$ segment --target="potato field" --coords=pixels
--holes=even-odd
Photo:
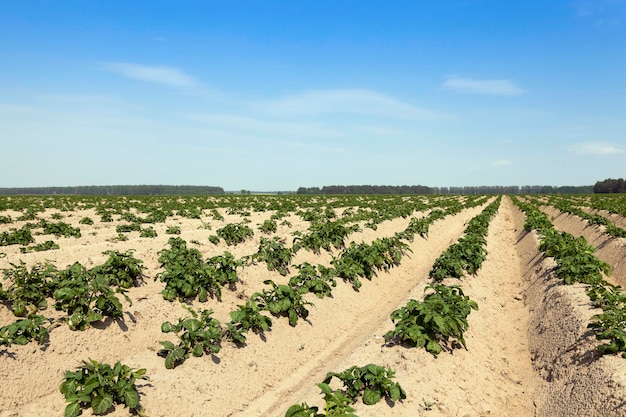
[[[626,263],[626,198],[618,196],[388,196],[225,196],[174,197],[0,196],[0,417],[35,416],[237,416],[266,417],[379,416],[545,417],[626,415]]]

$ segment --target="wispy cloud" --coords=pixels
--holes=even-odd
[[[105,69],[126,77],[146,82],[161,84],[173,87],[188,88],[199,86],[199,83],[195,78],[176,68],[164,66],[152,66],[129,63],[112,62],[108,62],[102,64]]]
[[[479,80],[453,76],[447,78],[447,80],[442,84],[445,89],[461,93],[490,95],[511,96],[520,95],[527,92],[509,80],[501,80],[497,79],[493,80]]]
[[[274,100],[261,101],[254,103],[256,110],[267,113],[289,116],[313,116],[331,114],[354,114],[376,116],[400,119],[428,119],[446,117],[443,114],[416,106],[377,92],[361,89],[342,89],[338,90],[321,90],[307,91]]]
[[[606,142],[583,142],[571,145],[568,149],[569,152],[578,155],[611,155],[620,154],[624,152],[624,150]]]
[[[493,161],[491,165],[494,167],[502,167],[512,165],[512,161],[503,159],[499,159],[501,160],[497,160]]]

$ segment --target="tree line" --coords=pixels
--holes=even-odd
[[[519,195],[542,194],[589,194],[593,192],[593,186],[560,186],[538,185],[528,185],[524,186],[474,186],[452,187],[431,187],[434,194],[474,194],[478,195],[493,194],[510,194]]]
[[[93,185],[89,186],[44,187],[0,188],[0,195],[192,195],[225,194],[223,187],[207,186],[175,185],[114,185],[100,186]]]
[[[371,185],[357,185],[343,186],[331,185],[333,186],[313,187],[299,187],[296,194],[432,194],[431,188],[429,187],[419,185],[415,186],[397,186],[381,185],[377,186]]]
[[[332,185],[334,186],[312,187],[299,187],[296,194],[475,194],[479,195],[494,194],[589,194],[594,192],[593,186],[559,186],[561,187],[535,185],[531,186],[474,186],[452,187],[430,187],[418,185],[416,186],[382,186],[362,185],[340,186]]]
[[[626,184],[625,180],[621,178],[617,179],[613,179],[609,178],[602,181],[596,182],[593,188],[593,193],[626,193]]]

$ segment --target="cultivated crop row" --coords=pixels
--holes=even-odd
[[[290,249],[278,238],[261,238],[258,252],[236,259],[229,253],[204,258],[200,252],[187,246],[187,242],[177,237],[169,238],[169,247],[158,253],[163,271],[156,278],[166,283],[162,296],[168,300],[197,298],[201,303],[210,297],[221,298],[221,288],[237,282],[237,269],[255,262],[265,262],[268,268],[286,276],[294,266],[299,272],[282,285],[266,279],[264,288],[230,313],[231,321],[222,325],[211,316],[211,310],[188,309],[190,316],[179,319],[178,323],[164,322],[161,328],[162,332],[176,334],[179,343],[161,341],[162,349],[158,353],[166,358],[166,367],[175,367],[187,357],[218,353],[222,337],[236,344],[244,344],[246,331],[264,332],[270,328],[272,319],[261,312],[268,312],[274,316],[287,316],[292,326],[300,318],[306,318],[308,302],[302,296],[312,291],[317,297],[329,296],[337,277],[351,283],[355,289],[361,286],[359,278],[371,279],[377,273],[398,265],[407,248],[406,242],[413,240],[416,233],[425,238],[432,222],[460,211],[461,205],[449,204],[446,210],[432,209],[429,216],[419,219],[413,218],[406,229],[394,236],[376,239],[370,244],[352,242],[347,248],[344,243],[349,233],[340,238],[331,233],[320,239],[333,242],[329,248],[342,251],[334,257],[329,268],[307,264],[291,265],[291,256],[302,248],[315,251],[315,247],[302,247],[297,239],[303,236],[312,236],[324,228],[342,231],[339,225],[327,219],[312,221],[310,229],[296,237]],[[89,269],[77,262],[66,269],[58,269],[50,263],[34,265],[29,269],[21,262],[4,271],[9,286],[1,292],[2,301],[16,313],[27,317],[1,329],[7,345],[33,340],[46,341],[49,323],[67,322],[72,330],[82,330],[107,317],[118,318],[122,315],[120,297],[126,298],[126,289],[137,284],[142,275],[142,261],[127,253],[112,250],[106,263]],[[97,413],[108,410],[113,403],[125,403],[129,408],[140,411],[131,387],[120,393],[112,393],[88,383],[89,372],[103,369],[106,374],[144,376],[141,370],[133,370],[121,364],[110,366],[89,360],[82,369],[68,375],[61,389],[69,402],[66,415],[75,416],[81,408],[90,407]],[[35,314],[52,299],[56,309],[67,314],[60,318],[47,318]],[[377,210],[377,216],[365,221],[375,226],[381,217],[390,218]],[[355,219],[354,210],[345,209],[342,217]],[[119,234],[140,231],[133,228],[116,230]],[[81,383],[78,374],[83,375],[84,388],[77,388]],[[481,204],[485,200],[473,199],[470,204]],[[367,390],[368,402],[373,398],[372,390]],[[399,210],[407,216],[415,210]],[[331,391],[327,394],[336,397],[340,391]],[[123,280],[134,274],[129,284]],[[345,229],[356,231],[353,225]],[[329,250],[320,245],[318,250]]]
[[[523,227],[527,230],[536,230],[541,239],[540,250],[544,252],[544,257],[553,257],[556,263],[555,274],[565,284],[581,283],[587,286],[586,292],[594,307],[601,308],[603,312],[594,316],[588,327],[595,330],[597,340],[606,342],[598,346],[598,352],[604,354],[621,352],[626,358],[626,296],[620,287],[611,284],[603,277],[610,276],[611,270],[610,266],[593,255],[595,248],[587,243],[583,236],[576,238],[568,233],[556,230],[552,225],[550,219],[534,205],[514,199],[515,204],[525,213],[527,219]]]

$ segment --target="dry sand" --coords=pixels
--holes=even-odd
[[[111,363],[119,360],[135,368],[146,368],[151,381],[141,384],[141,402],[149,416],[283,416],[289,405],[304,402],[321,406],[322,398],[316,385],[330,371],[341,371],[351,366],[375,363],[396,370],[396,379],[407,392],[407,400],[393,404],[355,405],[358,416],[611,416],[626,415],[624,394],[626,362],[617,356],[597,357],[594,349],[596,342],[585,326],[593,312],[581,287],[558,286],[551,272],[552,264],[538,255],[536,235],[522,231],[523,216],[506,197],[490,226],[488,237],[488,258],[477,275],[454,280],[480,307],[469,316],[470,329],[466,332],[467,350],[459,349],[435,357],[423,350],[384,345],[383,335],[393,327],[388,315],[411,298],[421,299],[431,265],[443,250],[460,237],[468,220],[480,212],[484,205],[441,220],[432,225],[428,239],[416,238],[401,265],[366,282],[358,293],[348,284],[339,282],[330,299],[307,298],[314,303],[307,321],[290,328],[285,318],[273,318],[273,327],[264,340],[250,333],[247,346],[240,348],[225,342],[216,357],[191,358],[173,370],[165,369],[163,358],[156,355],[160,340],[175,340],[159,330],[163,320],[175,321],[187,312],[177,303],[165,302],[159,293],[164,285],[153,278],[159,273],[158,251],[167,247],[166,227],[179,224],[185,241],[198,240],[197,248],[207,257],[230,251],[238,258],[256,252],[261,234],[255,228],[272,213],[251,213],[255,239],[233,247],[208,243],[208,237],[224,224],[242,220],[240,216],[226,215],[225,221],[205,220],[213,230],[202,229],[202,221],[169,217],[166,224],[156,224],[157,239],[139,238],[137,232],[131,232],[127,242],[111,242],[117,223],[82,226],[83,238],[58,238],[59,250],[20,255],[18,247],[0,247],[7,256],[0,259],[0,269],[22,260],[30,265],[48,258],[60,268],[78,261],[91,268],[107,259],[102,251],[135,249],[134,257],[144,260],[147,277],[144,284],[128,292],[133,306],[124,303],[125,320],[108,322],[82,332],[74,332],[62,325],[51,332],[49,346],[43,351],[38,345],[14,346],[0,355],[0,379],[4,382],[0,400],[0,417],[31,416],[62,416],[66,404],[58,388],[64,373],[89,358]],[[235,291],[224,290],[223,301],[193,302],[195,308],[212,308],[220,322],[228,322],[228,312],[262,289],[265,278],[285,283],[288,279],[260,264],[244,268],[239,274],[242,281]],[[367,242],[405,229],[409,219],[397,219],[349,236],[350,240]],[[332,254],[300,251],[292,262],[330,265]],[[292,227],[280,226],[277,234],[290,240],[293,230],[306,230],[309,224],[291,215]],[[80,211],[62,219],[77,226],[81,217],[99,218],[92,212]],[[0,326],[15,320],[8,309],[0,306]],[[618,274],[624,274],[623,258],[607,258]],[[109,416],[127,416],[129,411],[119,405]],[[58,315],[52,308],[45,314]],[[39,242],[51,236],[37,236]]]

